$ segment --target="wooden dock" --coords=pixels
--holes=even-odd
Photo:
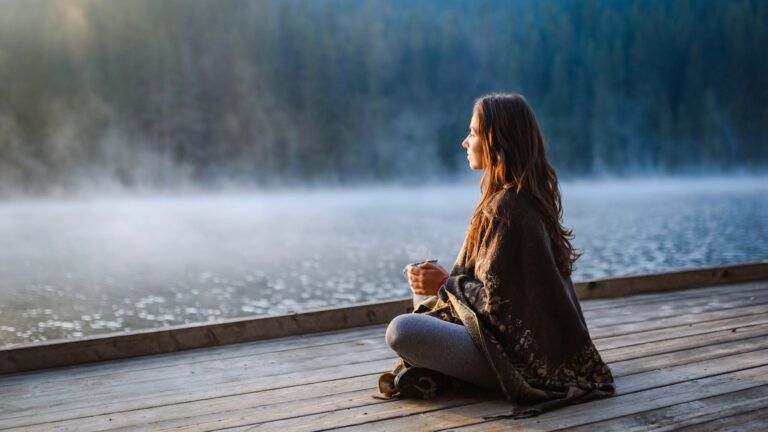
[[[470,431],[505,430],[673,430],[768,430],[768,277],[761,280],[666,292],[584,300],[582,304],[594,341],[616,377],[617,393],[615,397],[569,406],[531,419],[485,421],[483,417],[510,412],[512,405],[497,394],[477,392],[442,396],[431,400],[375,400],[377,375],[390,369],[396,357],[383,342],[386,323],[250,342],[0,375],[0,430],[49,431],[146,430],[200,431],[219,430],[244,431],[252,430],[309,431],[327,430],[402,431],[443,430]],[[13,351],[0,352],[9,363]]]

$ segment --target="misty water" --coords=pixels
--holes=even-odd
[[[401,270],[407,262],[436,258],[449,269],[462,241],[479,192],[476,183],[412,188],[384,187],[357,189],[267,192],[45,200],[12,200],[0,205],[0,345],[218,320],[227,318],[279,314],[370,301],[403,298],[410,294]],[[764,178],[671,179],[564,183],[564,224],[575,231],[575,246],[583,252],[574,274],[575,281],[764,260],[768,259],[768,181]]]

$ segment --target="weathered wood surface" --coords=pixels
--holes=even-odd
[[[251,430],[307,431],[341,429],[369,431],[424,430],[484,431],[489,430],[667,430],[681,428],[688,430],[764,430],[768,417],[768,281],[584,302],[582,306],[595,342],[616,376],[618,392],[614,397],[567,407],[532,419],[486,421],[482,417],[510,412],[513,406],[497,394],[479,392],[444,396],[428,401],[408,400],[384,401],[372,398],[378,374],[391,368],[396,356],[383,343],[384,325],[380,325],[128,359],[11,374],[0,376],[0,430],[48,431],[53,430],[176,430],[180,431]]]
[[[755,263],[707,268],[658,274],[643,275],[582,282],[576,284],[575,288],[580,299],[609,298],[644,293],[659,292],[742,282],[768,279],[768,261]]]
[[[93,336],[71,340],[59,340],[16,345],[0,348],[0,374],[87,363],[190,350],[290,336],[387,323],[395,316],[410,311],[413,307],[410,299],[362,304],[350,307],[324,309],[304,313],[260,318],[244,318],[224,320],[213,323],[205,323]],[[717,292],[729,292],[733,283],[739,282],[768,280],[768,262],[751,263],[666,273],[615,278],[575,283],[575,288],[581,300],[620,297],[638,293],[663,292],[708,286],[728,284]],[[716,309],[722,305],[708,305],[706,299],[694,293],[683,292],[678,294],[691,299],[697,298],[701,301],[688,304],[690,310],[697,314],[699,305]],[[739,286],[741,297],[734,297],[732,301],[750,301],[750,288]],[[602,300],[594,304],[595,309],[613,307],[611,300]],[[627,322],[644,320],[638,310],[638,316],[626,316]],[[656,295],[656,302],[668,302],[667,298]],[[654,305],[645,308],[645,313],[654,312]],[[760,300],[766,300],[764,292]],[[654,303],[651,299],[641,301]],[[669,312],[670,316],[678,313]]]

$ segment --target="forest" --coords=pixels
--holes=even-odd
[[[235,184],[262,186],[312,184],[352,184],[450,179],[467,172],[465,153],[459,146],[467,131],[474,99],[491,92],[520,92],[529,100],[541,124],[551,159],[562,177],[587,177],[764,171],[768,161],[768,1],[658,0],[511,1],[241,0],[3,0],[0,11],[0,193],[43,193],[104,185],[165,190]]]

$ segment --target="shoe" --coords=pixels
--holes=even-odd
[[[451,379],[447,376],[439,372],[424,368],[415,367],[411,367],[403,370],[394,377],[394,387],[397,393],[402,397],[428,399],[444,393],[452,386]]]

